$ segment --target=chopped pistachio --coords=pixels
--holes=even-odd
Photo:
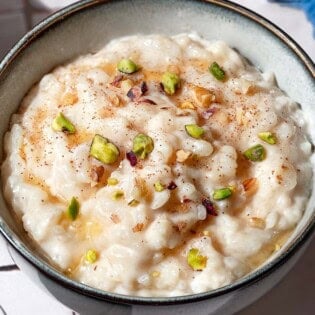
[[[154,144],[152,138],[146,135],[142,134],[138,134],[133,140],[133,150],[132,150],[140,159],[144,159],[146,158],[148,154],[152,152],[154,148]]]
[[[164,185],[159,181],[158,181],[154,183],[154,188],[156,192],[161,192],[165,189],[165,185]]]
[[[277,143],[277,139],[275,135],[273,133],[269,132],[260,132],[258,135],[259,138],[265,142],[272,145]]]
[[[117,68],[120,72],[128,74],[131,74],[138,71],[139,69],[139,67],[130,59],[128,59],[124,58],[118,63]]]
[[[207,257],[205,256],[200,255],[200,253],[199,249],[195,248],[193,248],[189,250],[187,258],[187,261],[189,265],[193,270],[197,271],[201,271],[206,267],[207,263]]]
[[[91,264],[95,263],[97,259],[97,255],[98,256],[96,251],[92,249],[88,250],[85,254],[85,261]]]
[[[130,79],[126,79],[126,80],[121,81],[121,90],[125,92],[127,94],[128,91],[132,88],[133,84],[133,83]]]
[[[90,150],[90,155],[105,164],[111,164],[116,162],[119,156],[119,151],[117,147],[107,139],[103,137],[100,135],[96,134],[93,139],[92,144]]]
[[[226,188],[222,188],[214,190],[213,195],[213,199],[216,200],[222,200],[227,198],[231,196],[232,194],[232,189],[228,187]]]
[[[52,125],[52,129],[55,131],[60,131],[71,134],[75,133],[76,130],[73,124],[60,112],[54,120],[53,119]]]
[[[123,197],[124,196],[124,192],[121,190],[116,190],[112,195],[112,199],[116,201],[117,200]]]
[[[202,137],[204,133],[204,129],[201,127],[195,124],[188,124],[190,125],[185,125],[185,129],[188,135],[194,138],[198,139]]]
[[[138,205],[140,202],[138,200],[134,199],[132,199],[129,203],[128,201],[128,206],[134,207]]]
[[[217,62],[213,62],[209,67],[209,70],[210,72],[217,80],[222,81],[225,79],[225,71],[219,66]]]
[[[72,198],[68,206],[67,211],[66,211],[68,216],[71,220],[75,220],[77,217],[79,213],[79,207],[80,207],[79,203],[75,197],[72,197]]]
[[[111,186],[117,185],[119,183],[118,179],[110,177],[110,178],[107,179],[107,184]]]
[[[263,161],[265,158],[266,154],[265,150],[263,146],[259,144],[256,145],[246,150],[243,154],[247,159],[255,162],[258,161]]]
[[[167,71],[162,76],[162,82],[163,88],[166,93],[170,95],[172,95],[175,93],[176,89],[180,87],[180,80],[179,76],[175,73]]]

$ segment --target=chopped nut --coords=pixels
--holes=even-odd
[[[213,195],[213,199],[216,200],[222,200],[227,198],[231,196],[232,194],[232,190],[228,187],[224,188],[222,188],[214,190]]]
[[[272,145],[277,143],[277,139],[275,135],[273,133],[269,132],[260,132],[258,135],[259,138],[265,142]]]
[[[215,100],[215,95],[213,94],[208,90],[202,87],[196,86],[192,88],[193,93],[193,97],[195,102],[198,107],[205,108],[209,107],[211,103],[213,103]]]
[[[60,112],[54,120],[53,119],[52,125],[52,129],[55,131],[60,131],[71,134],[75,133],[76,130],[73,124]]]
[[[130,164],[132,167],[136,166],[137,162],[137,157],[135,153],[131,151],[126,153],[126,157],[130,163]]]
[[[88,250],[85,254],[85,261],[91,264],[95,263],[98,257],[97,252],[95,250],[92,249]]]
[[[161,192],[165,189],[165,185],[164,185],[159,181],[158,181],[154,183],[154,188],[156,192]]]
[[[265,227],[265,220],[261,218],[255,217],[251,217],[249,220],[249,222],[250,226],[255,228],[264,229]]]
[[[200,253],[199,249],[195,248],[191,248],[193,249],[190,249],[187,256],[187,260],[188,264],[193,270],[198,271],[202,271],[205,267],[206,269],[207,261],[207,257],[205,256],[200,255]]]
[[[121,86],[121,83],[124,77],[122,74],[119,74],[115,76],[113,81],[110,83],[112,86],[119,87]]]
[[[104,167],[102,166],[93,166],[91,170],[91,177],[94,182],[99,182],[101,179],[104,173]]]
[[[122,81],[121,80],[121,84],[120,86],[122,91],[126,94],[127,94],[129,90],[133,87],[133,81],[129,79],[127,79]]]
[[[138,200],[134,199],[132,199],[129,203],[128,201],[128,206],[134,207],[138,205],[140,202]]]
[[[80,206],[78,200],[74,197],[73,196],[70,202],[66,211],[66,212],[68,216],[71,220],[75,220],[77,217],[79,213],[79,208]]]
[[[110,177],[110,178],[107,179],[107,184],[111,186],[117,185],[119,183],[118,179]]]
[[[132,150],[140,159],[144,159],[146,158],[148,154],[152,152],[154,148],[154,144],[152,138],[146,135],[142,134],[138,134],[133,140],[133,150]]]
[[[163,89],[167,94],[172,95],[173,95],[180,86],[180,80],[179,76],[175,73],[171,72],[165,72],[162,77],[162,85]]]
[[[242,183],[244,190],[247,194],[251,194],[257,191],[258,187],[258,182],[257,178],[249,178],[245,180]]]
[[[124,196],[124,192],[122,190],[118,190],[114,192],[112,196],[112,199],[116,201],[117,200],[123,197]]]
[[[167,187],[167,189],[172,190],[176,189],[177,187],[176,183],[173,181],[171,181]]]
[[[111,105],[116,106],[114,107],[119,107],[120,105],[120,100],[118,96],[114,94],[109,94],[108,97],[110,101]]]
[[[189,151],[180,150],[176,151],[176,161],[181,163],[186,161],[191,155],[192,153]]]
[[[206,208],[207,212],[207,214],[214,216],[217,216],[218,215],[213,204],[209,199],[205,198],[202,201],[202,205]]]
[[[222,81],[225,79],[225,71],[219,66],[217,62],[213,62],[209,67],[209,71],[217,80]]]
[[[188,135],[196,139],[198,139],[202,137],[204,133],[204,129],[201,127],[195,124],[188,124],[190,125],[185,125],[185,129]]]
[[[179,108],[184,109],[195,109],[195,107],[193,103],[188,101],[184,101],[186,102],[182,102],[179,106]]]
[[[111,214],[111,215],[110,219],[114,222],[113,223],[117,224],[121,222],[120,217],[116,214]]]
[[[92,144],[90,150],[90,155],[94,157],[96,159],[105,164],[112,164],[116,162],[120,154],[118,149],[113,143],[109,142],[109,140],[105,138],[100,135],[95,135],[93,139]]]
[[[123,59],[118,63],[117,68],[120,72],[128,74],[131,74],[138,71],[139,69],[138,65],[137,65],[130,59]]]
[[[132,230],[134,233],[139,232],[141,232],[143,229],[144,228],[144,224],[142,223],[137,223],[136,226],[133,227]]]
[[[253,161],[253,162],[262,161],[265,159],[266,154],[265,150],[263,146],[259,144],[256,145],[246,150],[243,154],[247,159]]]

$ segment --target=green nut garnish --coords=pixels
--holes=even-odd
[[[273,133],[269,132],[260,132],[259,134],[258,132],[258,137],[265,142],[272,145],[277,143],[277,139],[275,135]]]
[[[129,203],[128,201],[128,206],[134,207],[138,205],[140,202],[138,200],[134,199],[132,199]]]
[[[138,134],[133,140],[133,147],[132,151],[141,159],[145,159],[146,158],[148,154],[152,152],[154,148],[154,144],[152,138],[146,135],[142,134]]]
[[[117,185],[119,183],[118,179],[110,177],[110,178],[107,179],[107,184],[111,186]]]
[[[175,93],[176,89],[180,87],[180,79],[178,75],[174,73],[166,71],[162,76],[162,82],[163,88],[164,90],[167,94],[172,95]]]
[[[204,133],[204,129],[201,127],[195,124],[188,124],[190,125],[185,125],[185,129],[188,135],[194,138],[198,139],[202,137]]]
[[[231,196],[232,194],[232,189],[227,187],[228,188],[223,188],[214,190],[213,195],[213,199],[216,200],[222,200],[227,198]]]
[[[266,154],[265,150],[263,146],[259,144],[256,145],[246,150],[243,154],[247,159],[252,161],[254,162],[259,161],[263,161],[265,158]]]
[[[116,162],[119,156],[119,151],[117,147],[107,139],[97,134],[96,134],[93,139],[92,144],[90,148],[90,155],[105,164],[111,164]]]
[[[117,69],[121,72],[127,74],[131,74],[138,71],[139,69],[138,65],[135,64],[132,60],[128,59],[122,59],[117,65]]]
[[[112,199],[116,201],[117,200],[123,197],[124,196],[124,192],[122,190],[118,190],[114,192],[112,196]]]
[[[85,261],[91,264],[95,263],[97,259],[97,255],[98,256],[96,251],[92,249],[88,250],[85,254]]]
[[[187,258],[187,261],[189,265],[193,270],[197,271],[201,271],[206,267],[207,263],[207,257],[205,256],[200,255],[200,251],[196,248],[193,248],[189,250]]]
[[[77,217],[79,213],[79,207],[80,207],[79,203],[75,197],[72,197],[71,201],[70,202],[66,211],[66,212],[68,216],[71,220],[75,220]]]
[[[60,112],[54,120],[53,119],[52,125],[52,129],[55,131],[60,131],[71,134],[75,133],[76,130],[73,124]]]
[[[161,192],[165,189],[165,185],[164,185],[159,181],[158,181],[154,183],[154,188],[156,192]]]
[[[210,72],[217,80],[222,81],[225,79],[225,71],[219,66],[217,62],[213,62],[209,67],[209,70]]]

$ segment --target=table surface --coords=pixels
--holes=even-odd
[[[313,314],[315,291],[315,237],[309,247],[298,263],[284,279],[281,283],[252,305],[238,313],[238,315],[259,315],[272,314],[301,315]],[[16,267],[7,250],[7,244],[0,236],[0,315],[25,315],[29,314],[36,315],[72,315],[76,313],[44,293]],[[233,0],[236,2],[259,13],[273,22],[285,31],[300,44],[313,60],[315,60],[315,42],[312,36],[312,26],[307,20],[303,12],[299,10],[281,6],[275,3],[271,3],[264,0]],[[0,59],[4,54],[25,32],[28,28],[46,16],[48,11],[34,10],[28,5],[26,14],[24,5],[31,2],[20,0],[0,0]],[[40,0],[48,4],[53,2],[50,0]],[[63,3],[59,0],[58,3]]]

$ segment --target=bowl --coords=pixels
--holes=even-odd
[[[315,84],[314,79],[315,73],[314,64],[298,45],[286,34],[262,17],[238,5],[222,0],[197,1],[163,0],[123,0],[117,1],[95,0],[93,1],[82,1],[66,8],[49,17],[25,35],[7,55],[0,64],[0,140],[0,160],[3,160],[3,135],[9,127],[10,117],[17,109],[25,93],[45,74],[57,66],[83,54],[96,51],[113,38],[134,34],[144,34],[159,33],[170,35],[195,30],[207,40],[222,39],[262,70],[275,72],[279,86],[293,99],[300,103],[306,117],[314,117]],[[0,231],[10,244],[13,257],[19,267],[40,287],[63,303],[83,314],[172,314],[176,312],[183,314],[228,314],[236,312],[261,296],[279,282],[296,262],[306,247],[315,226],[315,194],[314,185],[302,219],[288,241],[278,253],[256,270],[235,282],[222,288],[198,294],[183,296],[154,298],[129,296],[102,291],[77,282],[68,278],[48,263],[46,256],[35,249],[20,224],[18,224],[10,208],[5,202],[1,191],[0,196]],[[309,140],[314,143],[315,137],[315,121],[309,120]]]

